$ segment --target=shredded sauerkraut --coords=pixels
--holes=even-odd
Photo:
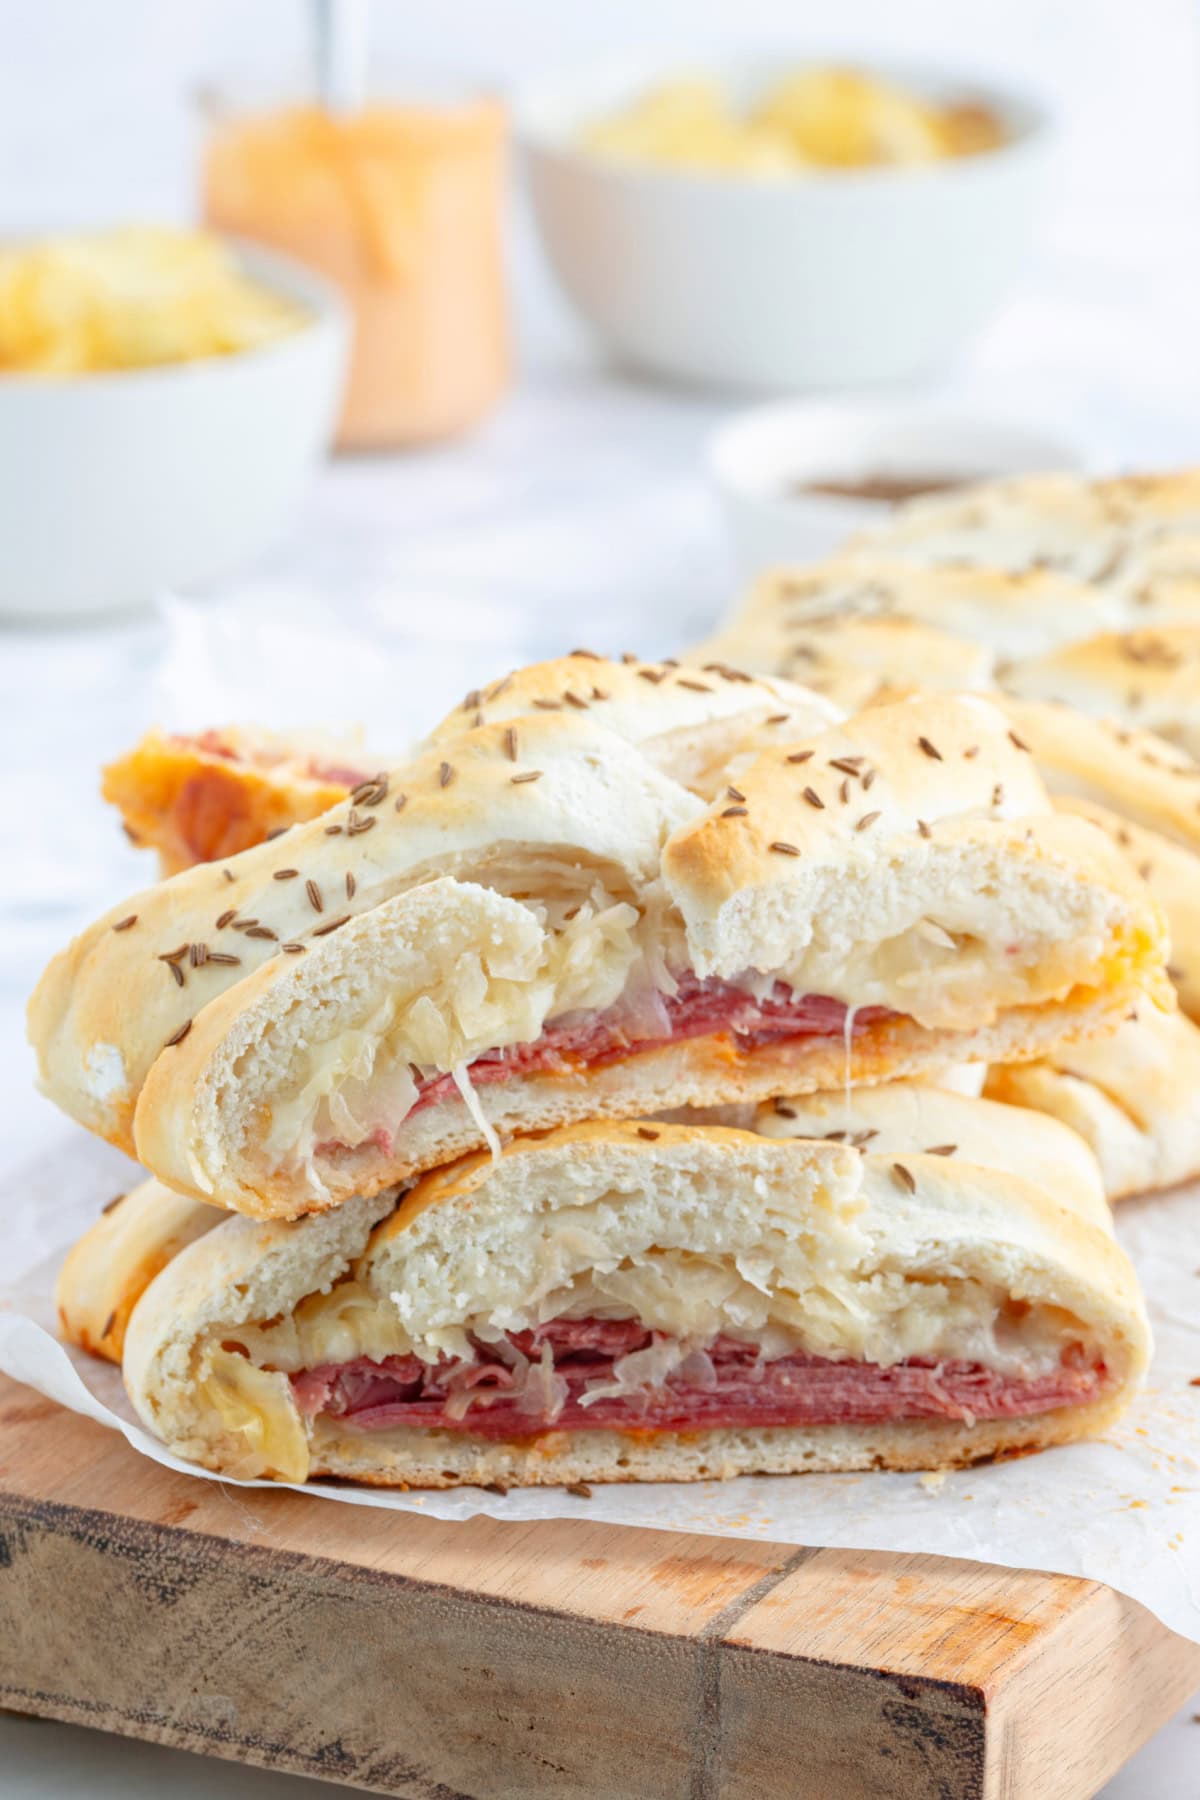
[[[313,1150],[328,1142],[349,1149],[374,1140],[387,1150],[393,1133],[416,1105],[423,1081],[451,1072],[479,1129],[489,1143],[495,1138],[459,1074],[485,1052],[538,1039],[548,1019],[607,1011],[627,994],[642,1017],[647,1017],[649,979],[636,975],[646,955],[641,913],[626,901],[617,901],[596,883],[585,898],[552,906],[522,900],[536,929],[506,954],[491,945],[461,956],[420,994],[386,995],[369,1018],[330,1041],[305,1045],[295,1096],[275,1105],[263,1146],[270,1157],[312,1163]]]
[[[585,1408],[605,1399],[637,1397],[661,1388],[671,1376],[697,1365],[696,1359],[701,1358],[712,1379],[709,1385],[715,1385],[715,1370],[703,1344],[687,1337],[671,1338],[656,1336],[649,1345],[618,1358],[612,1365],[611,1379],[591,1382],[578,1403]]]
[[[471,1083],[467,1063],[458,1063],[452,1071],[453,1079],[468,1112],[494,1159],[499,1159],[502,1148],[500,1138],[484,1113],[474,1088]]]
[[[477,1361],[480,1344],[513,1369],[515,1383],[550,1381],[549,1372],[528,1376],[510,1336],[570,1321],[638,1321],[657,1340],[614,1366],[611,1378],[623,1392],[658,1383],[721,1338],[751,1346],[764,1363],[799,1352],[886,1365],[922,1357],[974,1360],[1003,1372],[1023,1374],[1055,1363],[1064,1344],[1088,1335],[1077,1317],[1056,1308],[1010,1309],[1003,1293],[968,1275],[919,1282],[920,1306],[915,1305],[912,1274],[885,1268],[868,1273],[823,1262],[819,1246],[787,1246],[767,1232],[760,1250],[729,1256],[653,1248],[621,1259],[606,1253],[598,1220],[594,1231],[584,1215],[558,1221],[549,1237],[531,1233],[527,1296],[521,1307],[474,1309],[466,1292],[455,1296],[460,1314],[411,1327],[411,1294],[377,1292],[363,1278],[351,1277],[303,1300],[291,1315],[267,1325],[238,1327],[238,1338],[256,1362],[289,1372],[366,1357],[415,1356],[429,1365],[448,1358],[467,1369]]]

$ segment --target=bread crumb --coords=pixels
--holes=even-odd
[[[919,1485],[926,1493],[933,1494],[940,1492],[947,1479],[948,1471],[943,1470],[925,1472],[919,1476]]]

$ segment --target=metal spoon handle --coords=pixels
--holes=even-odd
[[[350,113],[362,109],[366,93],[368,24],[368,0],[313,0],[315,87],[320,104],[331,113]]]

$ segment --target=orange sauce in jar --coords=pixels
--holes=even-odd
[[[439,107],[372,102],[356,112],[335,116],[313,105],[219,116],[211,127],[202,173],[205,222],[292,255],[332,279],[344,292],[354,317],[354,343],[338,441],[346,448],[384,448],[418,443],[464,431],[488,413],[509,383],[511,356],[501,228],[506,122],[500,103],[482,97]]]

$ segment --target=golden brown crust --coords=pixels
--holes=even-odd
[[[1200,467],[1186,467],[1181,469],[1130,474],[1097,479],[1092,484],[1092,490],[1098,502],[1110,518],[1128,519],[1156,524],[1175,524],[1181,521],[1195,521],[1200,511]]]
[[[1067,573],[1080,580],[1136,592],[1147,556],[1152,564],[1162,541],[1171,536],[1195,536],[1200,525],[1200,469],[1096,480],[1085,475],[1057,472],[996,480],[903,502],[879,525],[853,542],[851,547],[933,563],[967,563],[1017,571],[1039,567]]]
[[[144,1182],[106,1207],[98,1220],[69,1251],[56,1282],[55,1299],[63,1338],[97,1357],[120,1364],[126,1329],[133,1308],[154,1279],[182,1249],[222,1221],[222,1211],[180,1196],[153,1180]]]
[[[808,1138],[851,1143],[877,1156],[945,1153],[960,1172],[968,1165],[1004,1172],[1019,1181],[1031,1183],[1091,1224],[1110,1231],[1111,1219],[1096,1160],[1076,1133],[1049,1116],[1030,1113],[1021,1120],[1009,1106],[926,1082],[898,1081],[867,1088],[778,1097],[759,1107],[753,1121],[754,1131],[773,1138]],[[980,1068],[981,1086],[987,1071]]]
[[[1200,764],[1180,749],[1151,733],[1106,719],[1090,717],[1066,705],[996,696],[995,700],[1032,751],[1052,796],[1071,796],[1096,802],[1188,849],[1200,852]]]
[[[135,844],[157,850],[164,877],[199,863],[231,857],[293,824],[314,818],[339,802],[370,770],[360,767],[358,746],[330,743],[314,735],[291,739],[251,728],[232,727],[191,735],[148,732],[134,749],[103,769],[102,796],[120,810],[127,833]]]
[[[288,960],[282,944],[320,942],[339,924],[441,871],[485,873],[522,856],[557,855],[570,846],[579,861],[619,872],[618,885],[635,884],[657,869],[662,838],[681,820],[695,815],[699,802],[618,737],[573,714],[535,714],[524,720],[514,754],[508,727],[491,724],[456,739],[452,757],[440,743],[320,817],[222,864],[199,866],[114,906],[48,965],[29,1004],[28,1022],[45,1090],[80,1122],[131,1152],[133,1111],[148,1069],[211,1003],[273,959]]]
[[[356,742],[340,742],[317,732],[283,735],[256,727],[230,726],[190,735],[149,731],[137,746],[103,770],[102,795],[119,809],[132,842],[158,851],[164,877],[204,862],[229,858],[285,829],[321,815],[376,771]],[[523,669],[470,694],[435,727],[425,746],[446,743],[476,725],[508,721],[530,711],[591,712],[608,728],[637,741],[695,722],[699,693],[716,697],[715,714],[795,707],[801,697],[784,687],[727,669],[701,674],[673,663],[654,663],[631,657],[618,663],[579,653]]]
[[[687,784],[704,785],[746,734],[809,730],[834,716],[827,702],[789,684],[756,681],[731,669],[704,675],[668,664],[619,664],[578,656],[523,671],[486,691],[465,717],[460,707],[413,758],[382,780],[369,778],[335,809],[215,868],[189,870],[168,885],[125,901],[74,942],[47,970],[30,1005],[29,1024],[45,1086],[81,1123],[129,1148],[133,1111],[146,1069],[207,1002],[267,960],[283,942],[305,942],[432,872],[465,870],[569,848],[598,869],[621,870],[619,885],[652,871],[663,835],[698,809]]]
[[[986,1090],[991,1098],[1059,1118],[1088,1143],[1100,1164],[1109,1201],[1171,1187],[1200,1175],[1200,1111],[1195,1100],[1200,1087],[1200,1030],[1180,1013],[1163,1014],[1144,1001],[1108,1039],[1077,1045],[1021,1067],[991,1068]]]
[[[1105,632],[1012,667],[1005,673],[1005,687],[1021,698],[1064,703],[1084,713],[1115,719],[1125,726],[1151,730],[1194,757],[1200,754],[1200,625],[1178,624],[1124,632]]]
[[[817,860],[849,863],[899,835],[939,842],[993,842],[1013,858],[1030,863],[1064,854],[1077,859],[1080,880],[1097,879],[1136,900],[1139,887],[1128,866],[1090,831],[1071,833],[1049,811],[1033,756],[990,701],[957,696],[926,696],[869,710],[803,746],[788,745],[761,757],[737,776],[745,811],[718,800],[699,821],[675,834],[663,856],[667,883],[685,906],[713,913],[740,889],[784,886],[804,878]]]
[[[1200,1019],[1200,856],[1149,829],[1085,798],[1065,794],[1057,800],[1058,809],[1081,816],[1100,827],[1126,856],[1141,879],[1145,881],[1166,915],[1171,943],[1171,958],[1167,971],[1179,997],[1180,1008],[1193,1019]]]
[[[797,680],[810,681],[809,662],[818,676],[857,665],[874,666],[891,640],[898,659],[892,679],[937,688],[989,686],[996,662],[1031,656],[1054,646],[1130,620],[1130,604],[1122,595],[1040,568],[1012,571],[966,563],[931,567],[882,553],[846,552],[822,562],[767,572],[749,588],[713,643],[689,655],[696,662],[708,651],[740,657],[747,666],[772,670]]]
[[[690,654],[698,664],[719,657],[801,682],[847,711],[856,711],[921,687],[925,691],[962,691],[987,688],[992,682],[993,659],[988,649],[912,618],[886,615],[879,617],[839,617],[778,629],[740,629],[736,621],[726,633],[708,641]]]
[[[627,655],[619,661],[601,658],[588,652],[577,653],[516,669],[501,679],[471,692],[428,734],[425,747],[445,743],[480,725],[506,724],[521,717],[542,712],[583,716],[637,745],[684,727],[757,711],[801,715],[798,729],[813,729],[827,717],[822,708],[794,686],[723,664],[701,671],[673,660],[655,662]]]

